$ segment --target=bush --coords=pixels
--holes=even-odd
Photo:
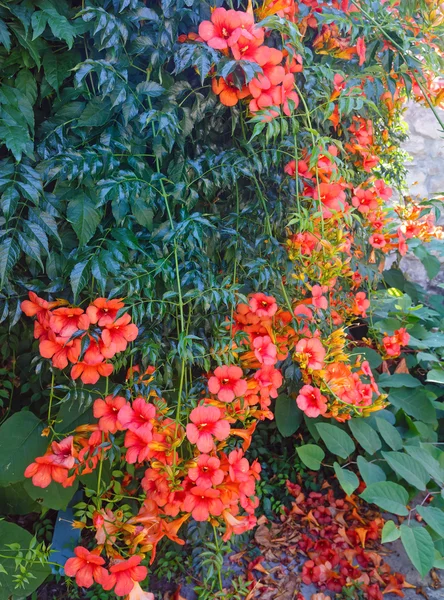
[[[1,53],[5,67],[0,93],[2,159],[1,200],[3,230],[0,251],[3,425],[0,430],[0,484],[4,493],[6,573],[0,573],[9,595],[31,594],[48,574],[48,547],[14,523],[14,515],[61,510],[74,503],[75,525],[83,535],[64,571],[83,588],[96,584],[135,599],[161,539],[183,544],[187,538],[206,539],[207,597],[224,597],[221,569],[225,541],[255,527],[261,464],[247,455],[256,428],[274,417],[282,437],[299,433],[306,442],[296,447],[300,461],[311,470],[319,469],[327,451],[336,457],[332,470],[344,491],[400,516],[413,515],[407,504],[417,491],[427,491],[426,502],[416,510],[428,527],[388,521],[382,532],[384,541],[400,537],[420,574],[442,564],[441,525],[440,398],[442,378],[442,300],[426,298],[394,268],[384,272],[385,255],[413,251],[432,278],[438,273],[442,236],[438,200],[392,200],[392,188],[403,193],[403,104],[408,97],[427,104],[435,113],[443,98],[438,72],[442,13],[428,1],[375,4],[310,0],[229,5],[212,10],[201,0],[165,0],[147,5],[137,0],[91,1],[74,6],[65,0],[13,1],[0,8]],[[193,536],[194,521],[203,527]]]

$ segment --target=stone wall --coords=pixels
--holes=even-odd
[[[402,145],[412,158],[406,165],[408,170],[407,181],[410,195],[414,197],[430,198],[437,193],[444,193],[444,133],[440,131],[440,126],[431,110],[421,105],[412,103],[408,106],[405,116],[409,129],[409,139]],[[428,278],[424,268],[420,261],[410,253],[401,260],[401,267],[407,278],[427,288],[434,288],[437,292],[440,283],[444,283],[444,256],[439,256],[443,266],[440,273],[431,282]],[[440,118],[444,121],[444,110],[438,110]]]

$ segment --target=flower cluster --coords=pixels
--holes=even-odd
[[[286,52],[264,45],[265,29],[254,25],[254,13],[217,8],[212,11],[211,21],[203,21],[199,26],[199,34],[196,41],[203,41],[211,47],[236,60],[245,60],[255,63],[259,66],[260,74],[239,88],[231,74],[226,77],[215,77],[212,82],[213,92],[218,95],[221,103],[227,106],[234,106],[242,99],[249,99],[249,110],[253,113],[267,109],[269,118],[278,116],[277,108],[281,108],[288,117],[291,113],[290,101],[297,107],[300,100],[295,90],[295,73],[302,71],[300,56],[291,57]]]
[[[53,367],[64,370],[71,362],[71,379],[80,378],[84,384],[95,384],[101,376],[109,376],[113,370],[113,365],[107,361],[126,349],[128,344],[137,337],[138,329],[136,325],[131,323],[131,315],[123,312],[124,304],[121,299],[112,299],[98,298],[84,310],[79,307],[70,306],[64,299],[49,302],[37,296],[34,292],[29,291],[29,300],[22,301],[21,309],[28,317],[35,317],[34,328],[34,337],[39,340],[39,351],[42,357],[51,359]]]
[[[113,590],[117,596],[125,596],[127,600],[154,600],[154,595],[148,592],[144,592],[138,583],[147,577],[147,567],[140,565],[142,556],[132,556],[126,560],[119,558],[113,559],[110,563],[109,570],[104,567],[105,561],[97,551],[89,551],[81,545],[74,549],[75,557],[68,559],[64,568],[67,576],[74,577],[78,587],[90,588],[94,582],[99,584],[106,590]]]
[[[382,353],[385,358],[396,358],[400,356],[402,347],[407,346],[410,339],[410,335],[405,328],[401,328],[393,332],[395,333],[391,336],[385,335],[382,340]]]
[[[250,462],[245,455],[258,419],[273,416],[268,407],[282,381],[280,373],[273,366],[280,357],[269,338],[255,345],[256,363],[263,366],[246,379],[241,368],[234,365],[217,367],[208,379],[208,393],[201,403],[190,411],[186,428],[170,417],[167,405],[150,386],[154,370],[151,366],[142,375],[137,364],[128,371],[126,391],[97,398],[92,405],[96,423],[79,426],[62,440],[57,434],[44,455],[38,457],[26,468],[25,475],[38,487],[45,488],[53,481],[66,487],[72,486],[77,477],[99,470],[99,491],[101,466],[117,449],[122,458],[123,479],[119,484],[119,492],[140,501],[138,512],[128,514],[109,506],[101,509],[101,498],[115,488],[113,484],[99,496],[90,526],[86,518],[74,525],[93,529],[96,546],[91,552],[81,547],[76,548],[76,556],[68,560],[65,568],[67,575],[75,577],[79,586],[88,587],[94,582],[132,600],[147,592],[142,592],[139,584],[146,576],[146,568],[138,565],[148,552],[153,563],[158,543],[165,537],[179,544],[185,543],[178,535],[179,529],[189,518],[225,526],[224,540],[251,529],[256,523],[255,510],[259,503],[254,491],[262,469],[257,461]],[[92,321],[105,328],[118,320],[116,312],[122,307],[117,306],[110,316],[111,322],[103,321],[102,309],[112,312],[110,305],[101,300],[92,304],[86,312],[76,313],[78,319],[68,333],[72,335],[78,331],[79,321],[84,314],[82,325],[86,330]],[[38,316],[38,326],[50,321],[58,307],[31,294],[29,303],[23,309]],[[250,301],[258,322],[267,323],[277,310],[276,301],[258,293]],[[145,389],[146,395],[140,395],[139,389]],[[104,566],[109,560],[109,570]],[[232,428],[239,421],[241,426]]]

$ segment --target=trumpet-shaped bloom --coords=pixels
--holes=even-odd
[[[288,101],[291,100],[294,104],[294,108],[297,108],[299,104],[299,97],[294,88],[295,81],[293,73],[287,73],[284,78],[281,85],[272,88],[272,94],[273,104],[279,106],[283,106],[283,111],[286,116],[291,116],[291,111]]]
[[[153,427],[153,419],[155,419],[156,413],[156,409],[154,405],[146,402],[144,398],[138,397],[133,401],[132,405],[128,403],[121,408],[118,414],[118,419],[124,428],[135,432],[144,431],[152,431]]]
[[[221,516],[224,506],[220,498],[220,491],[215,489],[196,486],[191,489],[185,499],[183,505],[183,510],[186,512],[191,512],[192,517],[197,521],[206,521],[210,516]]]
[[[228,456],[229,467],[229,471],[230,477],[233,482],[243,482],[249,480],[249,472],[250,466],[248,460],[244,458],[242,449],[238,449],[230,452]]]
[[[92,324],[98,324],[99,327],[103,327],[108,324],[113,322],[116,318],[117,314],[124,306],[122,299],[116,299],[108,300],[105,298],[98,298],[87,308],[86,312]]]
[[[365,292],[358,292],[355,297],[354,303],[352,308],[355,315],[359,315],[364,318],[367,316],[366,311],[370,306],[370,301],[366,297]]]
[[[377,249],[381,249],[386,246],[386,241],[385,236],[381,233],[374,233],[376,234],[372,234],[369,238],[369,242],[373,247]]]
[[[314,190],[314,199],[320,199],[323,207],[323,213],[325,218],[330,218],[334,212],[342,211],[346,206],[346,196],[342,185],[338,183],[320,183],[317,189]]]
[[[131,323],[131,316],[127,313],[121,317],[112,322],[105,325],[102,334],[102,339],[104,347],[102,349],[102,353],[105,358],[110,358],[118,352],[121,352],[125,350],[129,342],[135,340],[138,334],[138,329],[136,325]]]
[[[62,466],[55,464],[51,455],[46,455],[41,457],[37,457],[26,469],[24,473],[25,477],[32,478],[32,482],[35,487],[46,488],[53,481],[64,485],[68,478],[68,469]]]
[[[69,436],[58,442],[54,441],[51,445],[51,451],[53,458],[53,463],[63,467],[67,469],[71,469],[75,465],[74,451],[73,440],[74,440],[73,436]]]
[[[69,338],[76,332],[80,330],[87,330],[90,324],[90,319],[81,308],[65,307],[57,308],[51,312],[49,323],[51,329],[60,336]]]
[[[240,35],[237,31],[238,37],[236,42],[231,46],[231,50],[235,59],[238,60],[247,60],[254,61],[257,50],[264,43],[264,30],[261,28],[252,26],[249,30],[245,27],[240,28]]]
[[[94,402],[93,409],[93,413],[94,417],[99,419],[99,427],[101,431],[108,432],[113,434],[124,429],[118,418],[119,410],[127,404],[126,399],[121,396],[117,396],[107,395],[103,401],[103,399],[98,399]]]
[[[303,368],[307,368],[315,370],[319,370],[322,369],[326,352],[319,339],[315,338],[303,338],[297,343],[296,348],[297,357]]]
[[[219,441],[226,439],[230,434],[230,426],[228,422],[222,418],[222,413],[217,407],[209,406],[199,406],[191,411],[190,416],[191,423],[187,423],[186,432],[187,438],[192,444],[196,444],[200,452],[207,453],[211,451],[215,446],[213,438]]]
[[[256,517],[252,515],[240,516],[233,516],[231,512],[227,509],[225,509],[222,514],[224,520],[226,525],[226,531],[223,537],[224,542],[225,541],[229,540],[232,534],[239,535],[243,533],[252,529],[256,525],[257,521]]]
[[[245,86],[241,89],[237,88],[229,75],[227,79],[221,78],[214,78],[212,81],[212,90],[215,95],[218,95],[221,103],[226,106],[231,107],[236,105],[240,99],[246,98],[249,94],[248,87]]]
[[[95,384],[99,380],[100,376],[109,376],[113,370],[112,364],[104,362],[104,357],[97,342],[91,338],[89,347],[86,350],[82,361],[74,365],[71,370],[71,376],[74,380],[80,377],[83,383],[88,384]]]
[[[90,588],[94,582],[103,585],[108,579],[109,575],[107,571],[103,566],[106,562],[103,558],[81,546],[78,546],[74,549],[75,557],[69,558],[64,566],[65,574],[70,577],[75,577],[76,582],[79,587]]]
[[[138,582],[134,582],[133,588],[127,597],[127,600],[155,600],[154,594],[152,593],[143,591],[139,583]]]
[[[315,418],[326,413],[327,407],[327,400],[321,393],[319,389],[309,385],[304,385],[301,389],[296,401],[298,406],[308,417]]]
[[[312,305],[316,308],[326,310],[328,307],[328,303],[327,299],[323,295],[324,291],[323,287],[315,284],[312,288]]]
[[[373,191],[369,189],[365,190],[361,188],[354,189],[354,195],[352,198],[352,204],[356,209],[363,214],[368,214],[372,210],[378,209],[378,202]]]
[[[129,464],[140,463],[147,459],[150,451],[149,442],[151,442],[153,438],[152,430],[145,429],[135,432],[130,430],[125,433],[124,445],[127,449],[126,460]]]
[[[206,454],[200,454],[198,457],[196,467],[191,467],[188,471],[188,476],[191,481],[195,482],[195,485],[202,488],[208,488],[219,485],[221,484],[224,478],[224,471],[220,467],[220,460],[216,457],[210,456]]]
[[[60,442],[53,442],[49,450],[44,456],[36,458],[26,469],[24,473],[25,477],[32,478],[33,485],[37,487],[45,488],[53,481],[60,483],[65,487],[72,485],[73,478],[68,477],[68,470],[74,467],[75,463],[73,440],[73,436],[69,436]]]
[[[223,8],[216,8],[211,15],[211,20],[201,22],[199,26],[199,35],[210,47],[220,50],[224,50],[230,47],[238,40],[241,33],[240,29],[242,24],[249,26],[253,26],[253,18],[248,16],[245,12],[230,10]]]
[[[249,305],[252,313],[256,315],[261,318],[269,318],[275,315],[278,309],[278,307],[275,298],[271,296],[268,296],[262,293],[256,293],[251,296],[249,300]]]
[[[149,467],[145,472],[144,478],[141,480],[142,487],[147,494],[148,498],[156,503],[159,507],[163,507],[167,503],[170,492],[170,487],[166,473]]]
[[[46,339],[42,337],[40,338],[39,351],[42,357],[52,359],[53,366],[59,369],[63,369],[66,368],[69,362],[76,363],[80,355],[81,345],[80,339],[78,338],[69,341],[69,338],[56,336],[51,330],[48,330]]]
[[[132,556],[127,560],[122,560],[117,562],[110,567],[110,574],[103,586],[107,590],[114,588],[114,593],[118,596],[125,596],[131,593],[136,583],[142,581],[147,577],[148,571],[145,566],[139,566],[142,559],[142,556]]]
[[[285,70],[281,63],[283,59],[283,53],[279,50],[265,46],[261,46],[255,51],[254,56],[255,62],[257,62],[262,69],[263,73],[260,74],[249,83],[249,89],[253,97],[259,97],[261,93],[261,90],[266,90],[281,83],[285,76]]]
[[[208,380],[208,387],[210,392],[217,395],[218,399],[228,403],[233,401],[235,397],[240,397],[244,395],[247,389],[247,382],[242,378],[243,372],[241,368],[236,366],[224,366],[215,368],[214,375]]]
[[[45,313],[49,310],[58,306],[59,302],[57,301],[49,302],[37,296],[33,291],[28,292],[29,300],[24,300],[21,304],[21,309],[26,316],[30,317],[37,316],[41,313]]]
[[[254,375],[254,379],[257,381],[260,387],[260,395],[263,397],[267,397],[276,398],[278,395],[278,389],[282,384],[283,380],[281,372],[277,369],[270,365],[264,365],[262,368],[257,370]]]
[[[272,343],[270,336],[258,336],[253,342],[254,353],[256,358],[261,364],[270,366],[274,365],[277,361],[277,349],[276,345]]]
[[[398,328],[400,329],[394,331],[394,335],[398,338],[400,344],[404,346],[408,344],[410,339],[410,335],[406,330],[405,328]]]

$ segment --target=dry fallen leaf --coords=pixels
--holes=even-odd
[[[407,364],[405,358],[404,358],[402,359],[401,359],[396,368],[394,372],[395,374],[400,373],[409,373],[409,368],[408,370]]]
[[[280,583],[278,592],[275,596],[275,600],[293,600],[298,590],[298,585],[299,581],[297,576],[295,574],[291,573]]]

